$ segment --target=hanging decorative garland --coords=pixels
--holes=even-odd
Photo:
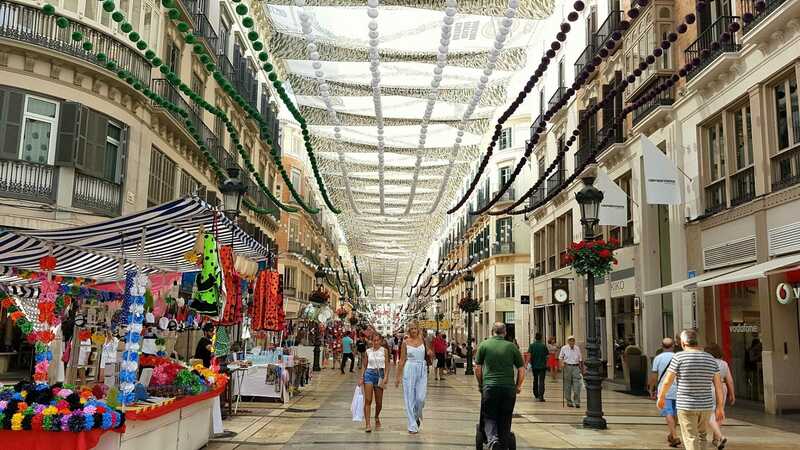
[[[510,31],[519,6],[519,0],[509,0],[505,11],[496,35],[494,44],[489,53],[488,62],[478,85],[468,106],[461,123],[458,128],[457,136],[455,140],[444,176],[435,200],[430,211],[431,215],[435,212],[443,196],[446,187],[451,176],[455,160],[464,135],[464,126],[467,120],[472,114],[479,103],[481,97],[487,85],[489,78],[496,66],[497,60],[503,47],[505,39]],[[502,126],[500,130],[496,129],[493,138],[495,141],[499,137]],[[465,197],[469,196],[471,192],[468,192]]]
[[[128,317],[128,329],[125,338],[125,349],[122,354],[119,377],[120,383],[120,390],[119,401],[123,406],[133,403],[135,398],[134,389],[137,381],[138,363],[144,316],[144,295],[147,289],[148,279],[144,274],[139,273],[134,277],[130,292],[130,303],[127,311]]]
[[[56,302],[56,297],[59,285],[59,280],[52,273],[57,263],[55,256],[49,255],[41,258],[39,262],[40,271],[39,278],[40,285],[38,303],[38,322],[46,328],[42,332],[34,333],[35,362],[33,379],[38,383],[47,383],[49,365],[52,358],[52,353],[48,347],[54,336],[51,330],[60,322],[55,314]]]

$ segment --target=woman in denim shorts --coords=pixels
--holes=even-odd
[[[358,384],[364,387],[364,416],[366,423],[365,432],[372,432],[370,421],[372,399],[374,394],[375,402],[376,406],[375,411],[375,429],[378,430],[382,427],[379,417],[382,407],[383,392],[385,388],[388,375],[390,354],[384,346],[383,337],[379,334],[375,332],[372,336],[371,347],[366,350],[367,362],[362,370],[361,377]]]

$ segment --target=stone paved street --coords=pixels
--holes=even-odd
[[[389,449],[451,449],[473,447],[475,426],[478,416],[479,396],[473,379],[462,374],[448,377],[443,381],[429,383],[422,433],[410,436],[406,430],[401,391],[392,385],[387,390],[382,414],[383,430],[365,434],[362,424],[352,422],[349,409],[356,376],[326,369],[310,385],[286,407],[265,403],[243,403],[241,408],[250,411],[225,421],[226,429],[238,432],[232,439],[213,440],[208,450],[240,450],[261,448],[326,449],[372,448]],[[533,403],[528,381],[516,405],[513,430],[517,436],[519,448],[667,449],[665,427],[652,402],[645,398],[604,390],[604,408],[609,426],[607,431],[584,430],[579,426],[583,411],[561,407],[561,384],[547,380],[546,403]],[[727,449],[796,449],[800,434],[730,418],[723,429],[730,440]]]

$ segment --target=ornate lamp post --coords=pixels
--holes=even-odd
[[[220,188],[223,198],[223,212],[230,219],[235,221],[241,210],[241,204],[242,198],[247,189],[240,177],[240,170],[236,167],[230,167],[226,169],[228,178],[224,180]]]
[[[587,406],[586,415],[583,419],[584,428],[601,429],[607,429],[607,423],[603,416],[602,405],[602,376],[600,370],[601,362],[599,358],[599,346],[596,325],[595,294],[595,275],[590,271],[586,275],[587,295],[587,342],[586,346],[587,354],[586,364],[587,368],[585,379],[587,394]],[[581,223],[583,227],[584,240],[591,241],[595,239],[595,227],[598,223],[598,216],[600,204],[603,199],[603,193],[593,186],[595,176],[587,176],[582,179],[584,186],[576,195],[576,200],[580,206],[581,218]]]
[[[473,364],[472,330],[472,319],[473,313],[470,309],[467,313],[467,363],[465,371],[465,375],[474,375]],[[471,271],[464,273],[463,280],[465,282],[466,294],[467,298],[471,298],[475,279]]]
[[[314,359],[313,366],[312,370],[317,372],[321,371],[320,363],[321,343],[321,338],[319,329],[319,325],[317,325],[314,341]],[[316,289],[321,292],[323,289],[323,285],[326,275],[324,271],[320,265],[315,272],[315,277]]]
[[[434,317],[436,324],[436,334],[438,334],[440,330],[439,328],[440,316],[440,308],[441,300],[438,295],[435,296],[434,313]]]

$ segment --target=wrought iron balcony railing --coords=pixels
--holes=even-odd
[[[505,191],[498,201],[499,202],[503,202],[512,201],[516,200],[516,194],[515,189],[512,187]],[[496,192],[492,195],[493,199],[497,194],[497,192]]]
[[[722,54],[728,52],[738,52],[742,46],[736,42],[734,36],[726,41],[721,41],[722,33],[728,33],[728,26],[735,21],[739,21],[739,17],[733,16],[721,16],[717,20],[702,31],[698,37],[684,52],[686,64],[691,62],[694,66],[691,72],[686,76],[688,81],[707,67]]]
[[[577,59],[574,65],[576,74],[581,73],[584,67],[591,62],[598,49],[596,47],[593,39],[591,39],[591,42],[586,46]]]
[[[76,170],[74,180],[72,205],[81,208],[103,215],[114,217],[119,216],[121,212],[122,198],[122,187],[120,184],[81,173],[80,171]]]
[[[512,240],[512,242],[498,242],[494,243],[493,248],[492,255],[500,255],[515,254],[515,244]]]
[[[0,196],[51,204],[55,203],[58,177],[56,167],[17,160],[0,160]]]
[[[743,25],[743,34],[747,33],[753,29],[767,17],[788,0],[741,0],[739,6],[741,9],[743,18],[749,15],[753,16],[750,22]],[[757,3],[759,6],[763,5],[763,7],[757,7]]]
[[[530,129],[530,134],[531,138],[535,135],[537,134],[537,129],[541,126],[546,125],[542,114],[539,114],[536,118],[532,123]]]
[[[720,211],[727,207],[726,192],[726,182],[724,178],[710,185],[705,189],[706,199],[706,207],[705,211],[706,215],[710,215]]]
[[[772,192],[777,191],[799,183],[800,183],[800,145],[793,149],[782,153],[772,158],[771,162],[772,168]]]
[[[657,108],[661,106],[670,106],[676,101],[672,87],[659,93],[643,104],[633,110],[632,124],[635,126]],[[669,78],[668,76],[660,76],[655,78],[655,80],[652,84],[652,86],[656,86],[660,84],[662,80],[665,80]],[[644,92],[648,92],[647,88]]]
[[[554,191],[560,187],[564,183],[565,179],[565,171],[562,167],[554,172],[547,180],[547,192],[549,193]]]
[[[731,206],[733,207],[747,202],[755,198],[755,181],[754,168],[750,166],[750,168],[740,171],[731,176],[731,186],[732,190],[731,195]]]
[[[0,0],[0,37],[24,42],[66,54],[104,67],[104,63],[98,61],[94,55],[101,52],[107,55],[108,59],[115,62],[118,67],[131,73],[133,77],[148,85],[151,79],[151,65],[143,55],[110,35],[85,25],[75,22],[67,29],[61,29],[56,24],[57,16],[44,14],[41,9],[4,0]],[[84,38],[93,44],[92,51],[87,51],[82,48],[82,43],[71,39],[71,32],[81,32]]]
[[[567,88],[564,86],[559,86],[556,90],[550,99],[548,103],[548,107],[552,110],[558,102],[559,102],[566,96],[566,92]]]
[[[595,48],[599,50],[601,48],[610,40],[612,34],[619,26],[624,17],[623,11],[619,10],[615,10],[610,12],[606,18],[598,27],[593,37]]]

